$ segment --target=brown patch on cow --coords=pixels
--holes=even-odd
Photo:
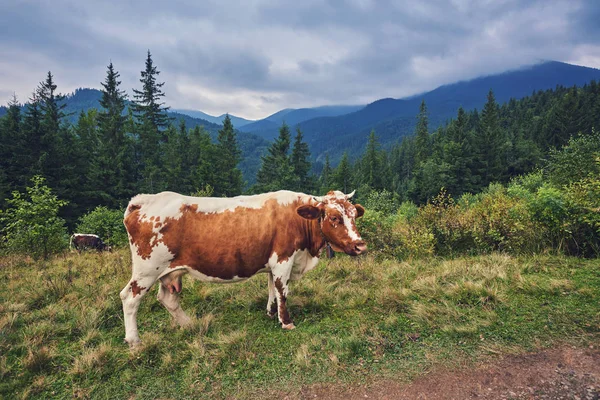
[[[182,205],[179,210],[179,211],[183,213],[190,212],[194,212],[194,213],[198,211],[198,205],[196,204],[182,204]]]
[[[139,210],[141,207],[141,205],[135,204],[130,204],[128,208],[128,212],[131,213],[136,210]]]
[[[130,243],[136,246],[138,255],[143,259],[149,259],[154,246],[158,245],[159,242],[157,233],[153,231],[153,222],[148,221],[144,221],[146,215],[140,216],[140,210],[136,209],[125,217],[124,222],[130,238]]]
[[[284,289],[283,284],[279,276],[274,283],[276,288],[280,295],[280,301],[277,302],[279,306],[279,315],[281,322],[285,325],[291,324],[292,322],[287,309],[286,304],[286,297],[284,293]]]
[[[287,261],[297,249],[309,249],[311,255],[316,256],[325,243],[317,220],[305,220],[296,213],[296,208],[305,203],[300,200],[286,206],[279,204],[276,199],[269,199],[260,210],[239,207],[232,211],[227,210],[219,213],[210,213],[198,212],[198,206],[194,204],[185,204],[180,207],[181,218],[166,218],[160,231],[163,242],[174,256],[170,264],[171,268],[185,265],[208,276],[229,280],[236,277],[248,278],[264,268],[273,253],[277,254],[278,262]]]
[[[162,225],[162,223],[158,222],[157,221],[154,225],[155,228],[160,228]]]
[[[146,289],[146,287],[142,287],[138,286],[138,284],[136,280],[133,280],[131,283],[131,289],[133,296],[134,297],[135,297],[140,294],[141,294],[142,291]]]
[[[152,221],[154,221],[155,217],[156,216],[151,216],[149,220]]]
[[[156,222],[160,222],[160,218],[162,218],[160,216],[156,216],[155,221]]]

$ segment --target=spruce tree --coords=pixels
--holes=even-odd
[[[483,187],[494,181],[501,181],[505,167],[503,162],[505,154],[505,143],[502,130],[500,125],[499,108],[497,104],[492,90],[490,89],[487,97],[487,101],[481,113],[480,130],[478,134],[477,142],[478,152],[477,157],[479,165],[479,173]]]
[[[331,190],[332,180],[332,170],[330,162],[329,153],[326,153],[325,157],[325,161],[323,169],[321,173],[319,184],[320,186],[319,193],[324,194]]]
[[[243,183],[242,174],[237,166],[241,159],[241,152],[231,120],[228,113],[223,121],[223,127],[218,133],[216,148],[216,152],[218,155],[217,164],[217,178],[215,182],[214,190],[215,196],[235,196],[241,194]]]
[[[139,118],[148,122],[150,126],[157,131],[162,128],[166,128],[169,124],[170,120],[166,113],[170,107],[165,107],[163,102],[160,101],[165,95],[161,89],[165,82],[157,83],[157,77],[160,73],[154,65],[150,51],[148,50],[145,64],[145,68],[141,73],[140,81],[142,84],[142,90],[133,89],[134,95],[133,110]],[[115,80],[118,76],[118,73],[114,78]]]
[[[345,151],[339,164],[332,174],[333,175],[332,184],[333,188],[341,191],[345,193],[348,193],[351,186],[352,178],[352,170],[347,151],[346,153]]]
[[[21,123],[22,118],[21,111],[21,106],[14,94],[13,98],[9,101],[6,115],[0,121],[0,210],[4,207],[5,200],[13,190],[20,190],[25,187],[28,177],[29,168],[27,155],[29,151],[25,146]]]
[[[291,162],[294,176],[296,183],[294,190],[308,193],[312,191],[314,186],[310,175],[309,175],[311,167],[309,147],[307,143],[303,141],[303,135],[299,127],[298,127],[291,155]]]
[[[428,114],[427,107],[424,100],[422,100],[419,111],[415,133],[415,162],[417,166],[424,162],[431,153],[430,141],[428,129]]]
[[[101,83],[102,87],[102,97],[100,101],[101,108],[97,116],[98,125],[99,147],[94,170],[97,175],[94,179],[101,183],[106,194],[104,205],[116,209],[133,195],[135,183],[133,179],[133,154],[131,140],[126,133],[128,116],[124,113],[127,96],[124,91],[119,89],[120,83],[119,79],[120,75],[114,68],[111,61],[108,66],[105,81]]]
[[[197,126],[191,131],[189,148],[187,154],[190,167],[190,181],[191,189],[188,194],[194,193],[204,189],[208,186],[215,188],[216,175],[220,172],[216,170],[218,154],[216,150],[216,145],[213,144],[209,135],[202,126]]]
[[[380,149],[380,145],[375,134],[374,129],[370,133],[369,138],[365,152],[361,162],[361,178],[362,183],[368,185],[370,189],[381,190],[384,188],[384,172],[382,155]]]
[[[166,113],[169,107],[164,107],[164,102],[159,101],[165,96],[161,89],[164,83],[157,82],[157,77],[160,73],[154,65],[150,51],[148,50],[145,68],[141,73],[142,90],[133,89],[134,93],[133,109],[138,121],[136,129],[139,137],[139,149],[141,158],[139,162],[143,181],[142,190],[152,192],[157,192],[165,189],[164,176],[164,171],[161,164],[160,146],[166,139],[162,131],[169,123],[169,118]]]
[[[257,173],[257,182],[252,191],[263,192],[287,189],[292,189],[294,185],[293,169],[290,161],[289,152],[291,138],[289,128],[284,122],[279,130],[279,135],[269,148],[267,154],[261,157],[262,162],[260,168]]]

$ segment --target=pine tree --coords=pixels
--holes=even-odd
[[[22,116],[21,113],[21,106],[14,94],[13,98],[9,101],[6,115],[0,121],[0,209],[4,208],[5,200],[13,190],[20,190],[24,188],[27,183],[29,168],[27,155],[29,151],[25,146],[21,125]]]
[[[279,130],[279,135],[269,148],[267,154],[261,157],[262,162],[260,168],[257,173],[257,182],[253,190],[255,192],[263,192],[287,189],[292,189],[294,185],[294,178],[292,165],[288,154],[291,140],[289,128],[284,122]]]
[[[128,116],[124,113],[127,95],[118,87],[122,82],[118,80],[120,75],[114,68],[111,61],[108,66],[105,80],[102,84],[102,97],[100,101],[101,109],[97,114],[99,143],[98,153],[94,167],[95,179],[102,183],[106,195],[103,204],[111,208],[117,208],[133,195],[134,180],[132,143],[126,132]]]
[[[332,174],[333,175],[332,184],[333,188],[341,191],[345,193],[348,193],[351,186],[352,178],[352,169],[347,152],[345,151],[339,164]]]
[[[215,188],[216,175],[220,172],[215,170],[215,165],[217,165],[217,158],[218,154],[216,150],[216,146],[212,143],[209,135],[202,126],[197,126],[191,131],[189,148],[187,154],[190,167],[190,181],[191,189],[187,194],[192,194],[209,186]]]
[[[472,172],[471,170],[473,161],[472,150],[467,131],[467,116],[462,107],[460,107],[457,114],[457,119],[452,121],[448,127],[447,131],[447,141],[444,145],[442,160],[447,167],[447,180],[442,184],[449,194],[456,197],[465,192],[471,191],[472,187]]]
[[[490,89],[487,97],[487,101],[481,113],[480,129],[477,139],[477,157],[479,168],[479,173],[483,187],[487,186],[491,182],[502,180],[505,165],[502,163],[505,158],[505,142],[499,119],[499,109],[492,90]]]
[[[164,107],[164,103],[160,101],[164,94],[161,89],[164,83],[157,83],[157,77],[160,73],[154,65],[150,51],[148,51],[145,66],[145,70],[141,71],[142,90],[133,89],[134,93],[133,109],[138,121],[137,132],[139,137],[140,165],[143,182],[142,191],[157,192],[165,189],[164,172],[161,163],[160,145],[167,139],[161,130],[169,124],[169,118],[166,113],[169,107]]]
[[[231,120],[228,113],[223,121],[223,127],[218,133],[216,151],[218,155],[217,164],[217,178],[215,182],[214,191],[215,195],[220,196],[235,196],[241,194],[243,183],[242,174],[237,166],[241,159],[241,152]]]
[[[133,89],[134,95],[133,110],[139,118],[147,121],[151,127],[157,131],[161,128],[166,128],[169,124],[170,120],[166,113],[170,107],[164,107],[164,102],[160,102],[161,98],[165,96],[161,89],[165,82],[157,83],[157,77],[160,73],[154,65],[150,51],[148,49],[145,65],[145,70],[141,71],[141,76],[142,90]],[[112,78],[116,79],[118,74]]]
[[[312,192],[314,186],[312,178],[309,174],[311,169],[310,154],[309,148],[307,143],[303,141],[303,135],[299,127],[297,130],[297,134],[295,138],[291,155],[291,162],[295,180],[296,180],[296,184],[294,190],[307,193]]]
[[[361,161],[361,182],[369,186],[370,189],[379,190],[384,189],[384,168],[382,156],[379,143],[373,129],[370,133],[366,149],[363,157]]]
[[[424,100],[422,100],[419,111],[415,133],[415,163],[417,167],[426,160],[431,153],[430,141],[428,129],[428,114],[427,107]]]
[[[330,162],[329,154],[326,152],[324,165],[319,182],[320,186],[319,193],[324,194],[331,190],[332,180],[332,170]]]

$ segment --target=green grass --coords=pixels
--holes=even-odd
[[[297,329],[286,332],[265,315],[268,282],[263,274],[244,283],[226,285],[206,284],[184,277],[183,308],[196,319],[188,329],[175,327],[168,312],[155,299],[156,288],[144,298],[138,317],[143,345],[131,352],[123,341],[124,332],[119,292],[130,276],[128,250],[108,254],[69,255],[43,262],[14,257],[0,259],[0,398],[145,398],[252,397],[280,390],[295,389],[304,384],[331,382],[365,382],[374,378],[390,376],[407,380],[437,365],[459,366],[498,353],[514,353],[565,343],[584,345],[600,338],[600,269],[598,261],[558,256],[512,257],[498,254],[454,259],[424,259],[405,262],[343,257],[324,262],[298,282],[292,284],[289,305]]]

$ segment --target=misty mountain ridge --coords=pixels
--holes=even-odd
[[[370,131],[374,129],[382,146],[388,147],[413,133],[420,103],[423,99],[428,107],[430,132],[456,116],[458,108],[462,106],[467,111],[483,108],[488,91],[492,89],[499,104],[528,96],[536,91],[553,89],[559,86],[569,87],[582,86],[593,80],[600,81],[600,70],[554,61],[549,61],[505,72],[440,86],[428,92],[400,99],[388,98],[379,99],[365,106],[326,106],[296,109],[283,109],[263,119],[241,125],[232,118],[233,124],[245,145],[258,145],[261,150],[252,151],[246,146],[246,156],[256,156],[255,164],[259,164],[259,156],[269,142],[278,135],[278,131],[284,121],[293,129],[297,126],[303,131],[305,140],[309,145],[313,159],[321,162],[328,151],[334,165],[346,149],[352,157],[358,155],[363,149]],[[91,108],[100,108],[101,91],[94,89],[78,89],[67,97],[65,102],[69,120],[74,123],[81,111]],[[189,129],[202,124],[214,138],[221,125],[196,116],[212,117],[200,111],[191,116],[182,110],[173,110],[168,114],[177,120],[184,120]],[[6,107],[0,107],[0,115],[6,112]],[[250,176],[249,171],[243,171],[246,178]]]

